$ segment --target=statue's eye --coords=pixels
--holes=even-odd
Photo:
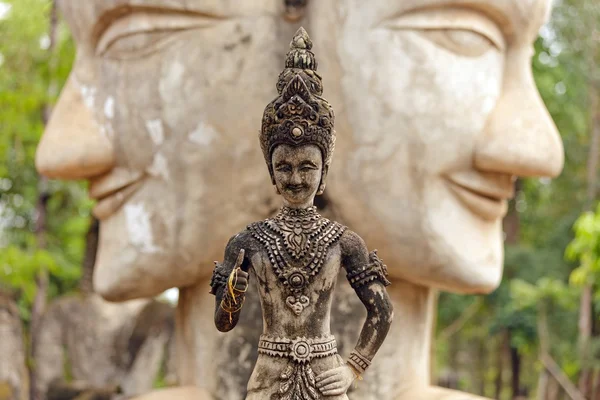
[[[291,170],[291,166],[287,164],[283,164],[276,166],[275,170],[279,172],[290,172]]]
[[[476,32],[468,30],[443,29],[437,30],[423,30],[422,35],[438,45],[457,54],[472,57],[478,57],[494,47],[494,43],[485,36]]]
[[[417,10],[385,21],[384,26],[391,30],[416,32],[440,47],[459,55],[470,57],[478,57],[493,49],[504,52],[505,46],[505,38],[498,25],[485,15],[476,11],[465,8],[431,8],[433,9]]]
[[[100,34],[96,43],[96,54],[105,58],[118,59],[131,59],[140,58],[154,53],[174,38],[176,34],[187,30],[211,26],[218,22],[218,18],[196,14],[184,14],[177,12],[158,12],[138,11],[121,17],[110,23],[106,29]]]

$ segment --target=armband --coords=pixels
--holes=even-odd
[[[387,267],[377,255],[377,250],[373,250],[369,255],[369,264],[354,271],[347,272],[347,278],[350,284],[355,290],[364,285],[375,280],[379,281],[385,286],[390,285],[390,281],[386,278],[388,274]]]

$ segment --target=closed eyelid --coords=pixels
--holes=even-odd
[[[504,36],[497,24],[485,15],[477,11],[464,8],[432,8],[412,11],[384,21],[383,26],[389,29],[400,30],[408,29],[429,30],[439,30],[446,29],[467,30],[479,33],[487,37],[499,50],[504,50],[506,46],[506,41]]]
[[[160,12],[155,10],[140,10],[127,14],[108,24],[100,33],[96,35],[96,53],[100,54],[110,47],[117,39],[138,33],[146,33],[162,31],[173,31],[189,29],[211,26],[225,18],[202,14],[165,11]]]

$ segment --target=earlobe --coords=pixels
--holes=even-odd
[[[317,191],[316,195],[322,195],[324,192],[326,187],[326,183],[325,183],[327,175],[328,170],[328,166],[325,166],[323,169],[321,177],[321,181],[319,185],[318,191]]]
[[[325,183],[321,183],[318,190],[316,194],[318,195],[322,195],[324,193],[326,185]]]

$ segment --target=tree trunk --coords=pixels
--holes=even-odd
[[[552,379],[551,378],[548,382],[547,396],[545,400],[557,400],[559,399],[561,394],[561,390],[560,386],[556,380]]]
[[[590,102],[592,113],[592,120],[590,144],[587,163],[587,199],[586,210],[592,210],[596,195],[596,181],[599,158],[600,132],[600,111],[596,109],[599,107],[598,97],[595,86],[591,84],[590,95]],[[583,288],[580,300],[579,335],[580,353],[582,362],[587,358],[589,343],[592,332],[592,314],[593,288],[590,283]],[[579,380],[579,389],[586,399],[591,397],[591,371],[584,361]]]
[[[477,394],[485,397],[486,379],[486,360],[487,362],[486,342],[487,338],[480,338],[478,342],[477,355],[477,366],[476,377],[478,385],[477,390]]]
[[[31,313],[30,336],[29,356],[31,360],[36,350],[36,335],[39,329],[40,321],[46,305],[49,280],[47,266],[41,264],[36,279],[36,294],[33,303]],[[35,230],[38,249],[45,249],[47,245],[46,242],[46,230],[47,204],[50,196],[47,190],[47,178],[39,176],[38,185],[38,198],[36,206],[37,217]],[[50,44],[48,49],[50,70],[52,72],[57,61],[53,60],[53,54],[56,42],[57,32],[57,8],[56,1],[53,0],[50,14],[50,23],[49,32]],[[29,374],[30,380],[30,396],[31,400],[41,400],[44,396],[36,391],[35,373],[33,372],[34,365]],[[42,111],[43,115],[44,124],[47,124],[51,111],[51,107],[48,103]],[[51,83],[48,89],[48,94],[50,97],[55,89]]]
[[[500,399],[501,397],[503,386],[504,376],[503,372],[504,366],[504,356],[506,352],[506,348],[508,347],[508,336],[505,330],[501,335],[500,341],[498,342],[497,365],[496,364],[497,373],[495,381],[495,399]]]
[[[594,372],[593,384],[592,389],[592,394],[591,399],[594,400],[600,400],[600,369],[595,369]]]
[[[538,380],[537,395],[536,399],[539,400],[547,400],[548,394],[548,389],[550,378],[548,371],[544,368],[543,367]]]
[[[520,383],[521,361],[521,355],[516,347],[510,346],[511,363],[511,367],[512,377],[511,382],[512,394],[512,398],[515,399],[519,397],[521,393]]]

